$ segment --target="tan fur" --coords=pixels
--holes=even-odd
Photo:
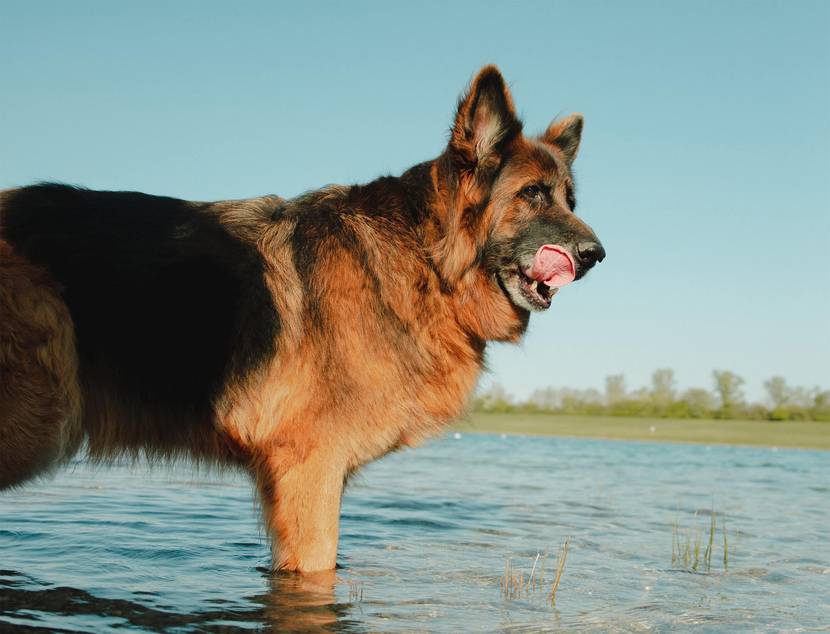
[[[481,71],[460,103],[448,150],[425,168],[419,192],[428,211],[421,222],[405,223],[400,208],[392,215],[369,206],[385,204],[359,188],[331,186],[286,202],[275,196],[210,204],[207,208],[230,234],[256,248],[265,262],[264,280],[281,323],[273,355],[243,379],[230,380],[212,404],[214,417],[204,425],[154,425],[148,433],[141,414],[96,385],[79,386],[72,321],[58,289],[45,272],[21,259],[0,239],[0,422],[5,435],[0,441],[0,486],[17,483],[72,454],[85,436],[92,458],[108,459],[124,453],[171,457],[185,454],[194,459],[241,466],[253,476],[260,495],[265,523],[273,539],[274,567],[307,573],[335,568],[340,507],[345,481],[361,466],[403,446],[417,445],[462,413],[481,371],[486,341],[518,341],[527,326],[529,313],[512,302],[492,271],[481,266],[482,249],[493,240],[506,242],[539,213],[517,200],[517,192],[533,181],[553,182],[554,207],[544,212],[578,232],[591,230],[565,208],[565,188],[570,185],[569,164],[577,149],[581,118],[553,124],[539,140],[524,138],[505,84],[492,66]],[[314,280],[304,282],[297,268],[294,237],[307,212],[337,228],[317,238]],[[478,99],[479,81],[489,85],[489,100]],[[559,135],[566,135],[570,144],[560,148]]]

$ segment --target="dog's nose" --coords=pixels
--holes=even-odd
[[[580,242],[577,246],[577,251],[578,257],[582,264],[587,268],[592,267],[595,263],[600,262],[605,258],[606,253],[602,245],[597,241]]]

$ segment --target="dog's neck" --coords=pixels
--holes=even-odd
[[[483,210],[488,201],[470,174],[471,185],[453,176],[458,172],[449,153],[445,152],[438,159],[416,165],[401,176],[405,201],[413,220],[417,220],[418,234],[426,256],[439,280],[444,293],[452,304],[452,312],[463,329],[471,336],[471,340],[484,342],[490,340],[517,342],[527,329],[529,313],[504,300],[501,291],[491,274],[480,267],[486,234],[477,223],[485,222]]]

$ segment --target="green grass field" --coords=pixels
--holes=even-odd
[[[709,444],[756,445],[764,446],[830,449],[830,422],[789,422],[677,419],[662,419],[586,416],[515,414],[474,414],[452,426],[455,431],[539,435],[667,442],[685,442]]]

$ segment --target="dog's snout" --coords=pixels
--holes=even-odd
[[[590,268],[595,264],[602,261],[605,257],[606,253],[602,245],[597,241],[585,241],[587,242],[582,242],[577,245],[577,254],[580,261],[586,268]]]

